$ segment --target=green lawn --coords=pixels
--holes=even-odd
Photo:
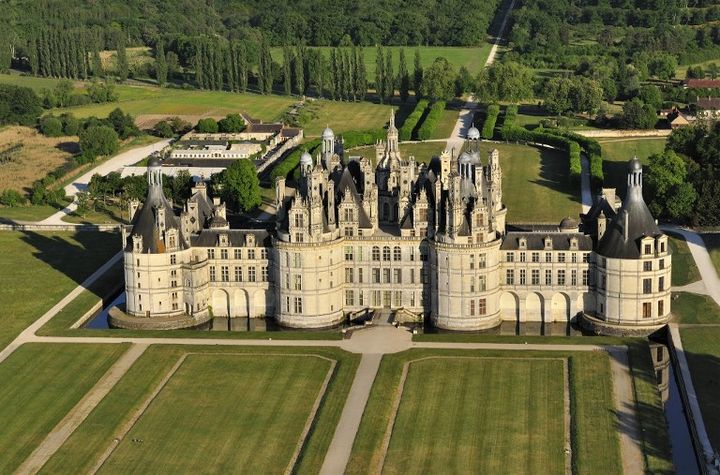
[[[100,378],[117,358],[128,348],[124,345],[25,344],[0,365],[0,379],[2,386],[0,393],[0,425],[2,432],[0,439],[0,473],[13,473],[56,425]]]
[[[240,466],[248,473],[282,473],[291,456],[330,365],[329,361],[308,355],[320,355],[337,361],[334,375],[315,419],[315,423],[296,466],[297,473],[316,473],[321,466],[349,390],[360,357],[331,348],[298,348],[279,349],[223,347],[152,346],[136,363],[66,442],[43,469],[43,473],[86,472],[91,468],[138,406],[144,401],[182,354],[192,352],[115,450],[102,469],[103,473],[152,472],[236,472]]]
[[[692,381],[697,394],[704,422],[713,447],[720,447],[720,397],[720,358],[720,327],[696,327],[694,328],[681,328],[681,336],[692,377]]]
[[[432,359],[410,363],[409,369],[383,469],[383,473],[500,473],[564,473],[565,456],[564,452],[565,432],[564,427],[563,360],[483,359]]]
[[[717,273],[720,274],[720,233],[704,233],[701,234],[716,270]]]
[[[120,250],[119,235],[114,233],[84,232],[73,233],[67,232],[13,232],[7,231],[0,233],[0,269],[4,270],[0,275],[0,286],[3,290],[0,294],[0,348],[4,347],[24,329],[38,318],[116,253]]]
[[[672,286],[682,286],[700,280],[701,276],[687,244],[682,236],[676,235],[669,235],[669,244],[672,255]]]
[[[443,472],[512,473],[564,472],[562,391],[563,383],[562,367],[544,366],[545,359],[523,364],[524,358],[570,358],[571,429],[574,473],[603,474],[620,473],[620,451],[616,429],[611,385],[607,384],[611,377],[608,357],[605,353],[521,352],[416,349],[384,357],[370,396],[352,452],[346,473],[355,474],[374,473],[381,459],[382,441],[392,410],[392,403],[398,387],[404,362],[431,356],[459,357],[438,360],[414,375],[411,365],[385,465],[387,473]],[[466,357],[495,357],[499,363],[480,370],[467,363]],[[522,448],[531,441],[540,450]],[[464,463],[473,463],[473,468],[468,470]],[[425,469],[432,463],[435,470]],[[487,470],[476,470],[479,465]]]
[[[673,293],[673,298],[671,308],[675,316],[675,323],[694,324],[720,324],[720,309],[712,298],[706,296],[683,292]]]
[[[446,58],[456,72],[464,65],[470,72],[473,77],[481,70],[484,65],[491,48],[489,42],[477,47],[446,47],[424,46],[419,48],[422,67],[425,68],[431,65],[437,56]],[[368,81],[374,81],[377,49],[373,47],[364,47],[363,49]],[[404,48],[408,69],[412,75],[415,47],[409,46]],[[392,51],[394,70],[397,74],[399,61],[399,51],[401,47],[392,46],[386,47],[386,51]],[[282,47],[270,48],[274,60],[281,64],[283,60]],[[328,58],[331,47],[319,47]]]
[[[540,149],[528,146],[508,144],[495,144],[481,143],[481,155],[485,164],[489,150],[496,148],[500,154],[500,163],[503,174],[503,201],[508,208],[507,221],[523,223],[558,223],[565,217],[569,216],[576,219],[581,211],[579,186],[572,185],[569,180],[567,154],[552,150]]]
[[[391,108],[398,109],[397,105],[384,105],[367,102],[346,102],[326,100],[318,100],[313,102],[314,116],[312,120],[304,126],[305,137],[319,137],[324,129],[329,126],[337,136],[347,131],[356,130],[366,130],[386,127],[389,119]]]
[[[638,139],[617,139],[601,140],[603,158],[604,186],[617,188],[617,192],[622,199],[625,195],[627,176],[627,162],[636,156],[640,159],[643,164],[647,164],[650,155],[662,152],[665,146],[666,138],[640,138]]]
[[[9,207],[0,207],[0,222],[34,221],[44,220],[58,211],[63,208],[47,205],[27,205],[29,206]]]
[[[450,110],[446,109],[443,113],[443,117],[435,130],[429,139],[445,139],[449,138],[452,134],[454,128],[458,119],[458,110]]]

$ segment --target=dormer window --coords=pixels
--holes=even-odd
[[[519,239],[519,248],[522,249],[527,249],[527,239],[523,237]]]
[[[578,242],[577,238],[571,238],[570,243],[570,248],[575,250],[578,249]]]
[[[549,250],[553,248],[552,244],[552,240],[550,237],[546,237],[544,240],[544,248]]]
[[[245,243],[247,247],[255,247],[255,236],[252,234],[246,234],[245,237]]]
[[[223,233],[218,235],[218,245],[221,246],[225,247],[229,245],[229,239],[228,235]]]

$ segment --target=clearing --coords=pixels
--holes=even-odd
[[[635,139],[617,139],[599,140],[602,150],[603,160],[604,182],[604,187],[613,187],[617,189],[618,196],[624,198],[627,185],[627,163],[636,155],[645,166],[648,162],[648,156],[664,151],[666,142],[666,138],[637,138]]]

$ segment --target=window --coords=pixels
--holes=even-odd
[[[298,291],[302,290],[302,275],[300,274],[296,274],[295,276],[294,274],[293,284],[293,288]]]
[[[358,281],[359,283],[363,283],[363,270],[364,269],[360,268],[358,270]]]
[[[295,297],[294,300],[294,313],[298,313],[298,314],[302,313],[303,309],[302,301],[302,297]]]
[[[606,275],[602,275],[601,282],[601,289],[606,289],[607,285],[607,277]]]
[[[256,282],[256,270],[255,266],[250,266],[248,269],[248,278],[249,282]]]
[[[540,283],[540,273],[539,269],[532,269],[531,272],[531,285],[539,285]]]
[[[302,257],[300,253],[294,253],[294,267],[296,268],[300,268],[302,265]]]
[[[393,249],[393,260],[396,261],[400,261],[401,259],[401,249],[399,246],[395,246]]]
[[[478,256],[479,257],[478,264],[480,269],[486,268],[486,254],[483,253]]]
[[[415,270],[416,269],[412,268],[410,270],[410,283],[415,283]]]
[[[552,285],[552,270],[548,269],[546,269],[545,272],[545,285],[550,286]]]
[[[348,261],[353,261],[353,247],[351,246],[346,246],[345,249],[345,260]]]
[[[208,258],[210,259],[214,259],[215,257],[215,250],[213,249],[208,249]]]
[[[519,252],[520,262],[525,262],[526,260],[526,253],[524,252]]]
[[[260,258],[263,259],[267,259],[268,255],[267,253],[267,249],[263,248],[260,251]]]
[[[643,305],[643,318],[651,318],[652,316],[652,306],[650,302],[644,302]]]
[[[393,272],[393,282],[397,284],[402,283],[402,273],[401,269],[394,269]]]
[[[354,231],[352,227],[344,227],[344,236],[347,237],[353,237],[354,233]]]
[[[557,284],[563,286],[561,285],[565,285],[566,275],[565,270],[561,270],[558,270],[557,280]]]
[[[412,247],[410,249],[410,261],[415,261],[415,249],[416,248]]]
[[[352,290],[346,290],[345,297],[345,305],[350,306],[354,306],[354,291]]]
[[[577,286],[577,270],[573,269],[572,271],[571,269],[571,286]]]
[[[470,316],[474,316],[475,314],[475,302],[474,300],[470,300],[469,305],[470,303]]]
[[[393,294],[393,306],[397,307],[401,307],[402,305],[402,292],[400,291],[394,291]]]
[[[482,292],[482,291],[486,291],[486,276],[479,276],[478,279],[478,290]]]
[[[583,286],[587,286],[589,283],[588,277],[589,273],[587,269],[586,269],[582,271],[582,284]]]
[[[373,268],[372,271],[372,275],[373,283],[380,283],[380,269],[378,268]]]
[[[423,268],[421,270],[421,276],[420,276],[422,285],[423,284],[427,284],[429,282],[427,269]]]
[[[505,254],[505,258],[506,262],[514,262],[514,253],[512,252],[508,252]]]
[[[229,281],[229,270],[228,266],[221,266],[221,279],[224,283],[225,282]]]
[[[564,252],[560,252],[559,254],[558,252],[558,262],[561,263],[565,263],[566,261],[566,257]]]
[[[652,261],[647,261],[643,262],[643,270],[646,271],[652,271]]]
[[[171,265],[175,265],[177,263],[176,256],[175,254],[171,254],[170,259],[170,261]]]
[[[228,259],[228,250],[226,249],[221,249],[220,252],[220,258],[223,259]]]
[[[379,261],[380,259],[380,250],[378,246],[374,246],[372,249],[372,260],[375,261]]]
[[[660,292],[664,291],[664,275],[663,277],[659,277],[658,284],[658,291]]]
[[[664,314],[664,302],[663,300],[659,300],[658,303],[658,316],[663,316]],[[660,348],[662,348],[661,346]]]
[[[242,274],[242,268],[240,267],[234,267],[234,278],[236,282],[242,282],[243,279]]]
[[[540,260],[540,253],[538,252],[532,252],[531,255],[531,261],[534,263],[538,263]]]
[[[665,242],[662,242],[660,245],[660,250],[663,254],[664,253],[666,249],[665,248]]]
[[[487,308],[486,299],[483,298],[478,300],[478,311],[479,315],[486,315],[487,311]]]
[[[234,252],[234,259],[242,259],[242,253],[241,249],[235,249]]]
[[[253,249],[248,249],[248,259],[255,259],[255,250]]]
[[[643,292],[644,294],[648,294],[652,293],[652,279],[643,279]]]
[[[662,270],[665,268],[664,261],[664,259],[660,259],[659,262],[659,269]]]
[[[573,263],[577,263],[577,253],[573,252],[572,254],[571,252],[571,262]]]
[[[294,236],[295,236],[294,240],[296,241],[294,242],[302,243],[304,240],[304,236],[302,232],[296,232]]]
[[[513,269],[509,269],[507,270],[506,271],[506,284],[509,285],[514,285],[514,271]]]
[[[582,253],[582,261],[583,263],[587,263],[589,260],[589,253]]]
[[[210,276],[210,281],[212,282],[216,280],[216,270],[215,266],[210,266],[209,270]]]
[[[550,252],[546,252],[545,255],[545,262],[548,263],[552,262],[552,253]]]
[[[295,227],[303,227],[304,225],[303,215],[299,213],[295,214],[295,220],[294,218],[295,223]]]
[[[652,246],[649,244],[645,244],[644,247],[644,254],[651,254],[652,250]]]
[[[345,271],[345,282],[348,283],[353,283],[354,279],[354,273],[352,268],[346,268]]]
[[[475,255],[473,254],[472,253],[469,257],[469,267],[471,270],[475,268]]]
[[[383,269],[383,282],[386,283],[390,283],[390,269]]]
[[[520,280],[519,284],[522,285],[526,285],[526,270],[524,269],[520,269]]]
[[[388,246],[384,246],[383,249],[383,261],[390,261],[390,247]]]
[[[428,259],[428,250],[427,245],[423,245],[425,246],[421,246],[420,251],[420,260],[423,261],[427,261]]]
[[[359,290],[358,293],[358,305],[363,306],[364,306],[364,292],[363,290]]]
[[[268,267],[266,266],[262,266],[261,269],[261,279],[263,282],[267,282],[268,280]]]

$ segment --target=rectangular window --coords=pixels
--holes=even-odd
[[[514,271],[513,269],[509,269],[507,270],[506,271],[506,284],[509,285],[514,285]]]
[[[294,265],[295,268],[300,268],[302,265],[302,258],[300,253],[294,253],[293,257]]]
[[[216,280],[216,270],[215,266],[210,266],[209,271],[210,277],[210,281],[212,282]]]
[[[255,250],[253,249],[248,249],[248,259],[250,259],[254,260],[255,258]]]
[[[351,246],[346,246],[345,249],[345,260],[348,261],[353,261],[353,247]]]
[[[646,271],[652,271],[652,261],[647,261],[643,262],[643,270]]]
[[[539,269],[532,269],[531,272],[531,285],[539,285],[540,283],[540,273]]]
[[[486,268],[487,261],[486,256],[487,255],[483,253],[478,256],[479,258],[478,265],[479,263],[479,268],[483,269]]]
[[[572,271],[571,269],[571,286],[577,286],[577,270],[573,269]]]
[[[588,277],[589,273],[587,269],[586,269],[582,271],[582,285],[585,286],[589,285],[589,282]]]
[[[373,283],[377,284],[380,283],[380,269],[378,268],[373,268],[372,271],[373,279]]]
[[[644,294],[648,294],[652,293],[652,279],[643,279],[643,292]]]
[[[354,291],[352,290],[346,290],[345,297],[345,305],[348,306],[354,306]]]
[[[664,291],[664,276],[660,277],[659,276],[658,287],[658,291],[660,292]]]
[[[214,259],[215,257],[215,250],[213,249],[208,249],[208,258],[210,259]]]
[[[644,247],[644,254],[651,254],[652,252],[652,246],[649,244],[645,244]]]
[[[177,261],[176,259],[176,255],[171,253],[170,260],[171,265],[175,265]]]
[[[479,315],[486,315],[487,311],[487,306],[486,299],[483,298],[478,300],[478,311]]]
[[[531,261],[534,263],[538,263],[540,260],[540,253],[538,252],[532,252],[531,255]]]
[[[475,302],[474,300],[470,300],[469,305],[470,303],[470,316],[474,316],[475,314]]]
[[[520,262],[525,262],[526,260],[526,253],[524,252],[519,252]]]
[[[267,253],[267,249],[263,248],[260,251],[260,258],[263,259],[267,259],[268,255]]]
[[[486,276],[479,276],[478,279],[478,290],[482,292],[482,291],[486,291]]]
[[[545,262],[547,263],[551,263],[552,261],[552,253],[550,252],[546,252],[545,255]]]
[[[561,286],[566,284],[565,283],[566,279],[566,275],[565,270],[561,270],[558,270],[557,280],[557,284]]]
[[[520,280],[519,284],[522,285],[526,285],[526,270],[524,269],[520,269]]]
[[[248,269],[248,277],[249,282],[256,282],[256,270],[255,266],[250,266]]]
[[[412,268],[410,270],[410,283],[415,283],[415,270],[416,269]]]
[[[508,252],[505,254],[505,258],[506,262],[514,262],[514,253],[512,252]]]
[[[393,282],[397,284],[402,283],[402,274],[401,269],[394,269],[393,272]]]
[[[587,252],[582,254],[582,261],[583,263],[587,263],[589,260],[589,252],[588,254]]]
[[[386,283],[390,283],[390,269],[383,269],[383,282]]]
[[[221,249],[220,252],[220,258],[223,259],[228,259],[228,250],[226,249]]]
[[[559,254],[558,252],[558,262],[561,263],[565,263],[566,261],[566,257],[564,252],[560,252]]]
[[[421,270],[421,276],[420,276],[422,285],[423,284],[427,284],[429,282],[428,278],[428,274],[427,270],[423,267]]]
[[[364,300],[364,292],[363,290],[359,290],[358,293],[358,302],[359,306],[363,306],[365,305]]]
[[[660,259],[659,262],[659,269],[661,270],[665,269],[664,259]]]
[[[651,318],[652,316],[652,304],[649,302],[644,302],[643,305],[643,318]]]
[[[302,275],[300,274],[296,274],[295,276],[294,274],[294,279],[293,288],[298,291],[302,290]]]
[[[345,282],[348,283],[353,283],[354,279],[354,273],[352,268],[346,268],[345,271]]]
[[[571,252],[571,262],[573,263],[577,263],[577,253],[573,252],[572,254]]]
[[[552,286],[552,270],[548,269],[546,269],[545,272],[545,285],[550,286]]]
[[[358,270],[358,281],[359,283],[363,283],[363,270],[364,269],[360,268]]]
[[[302,297],[295,297],[294,300],[294,313],[301,314],[303,311]]]
[[[261,278],[263,282],[267,282],[268,280],[268,267],[266,266],[262,266],[261,269]]]
[[[469,257],[469,267],[471,270],[475,268],[475,255],[473,254],[472,253]]]
[[[396,307],[401,307],[402,305],[402,291],[394,291],[393,294],[393,306]]]
[[[664,302],[663,300],[659,300],[658,303],[658,315],[659,317],[664,315]]]
[[[229,270],[228,266],[221,266],[221,279],[224,283],[225,282],[229,281]]]

